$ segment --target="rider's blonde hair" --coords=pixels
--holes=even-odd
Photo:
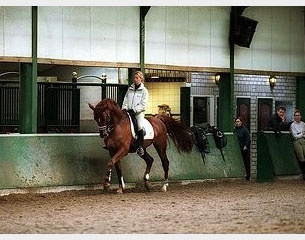
[[[137,71],[136,70],[135,75],[138,75],[140,77],[142,84],[144,82],[145,78],[144,79],[144,75],[141,71]]]

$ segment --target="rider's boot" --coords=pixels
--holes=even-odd
[[[144,154],[143,143],[144,139],[143,130],[144,129],[140,130],[137,133],[137,137],[138,137],[137,141],[138,145],[138,148],[136,152],[139,156],[143,156]]]

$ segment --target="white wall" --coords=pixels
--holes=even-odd
[[[229,29],[230,7],[152,7],[146,17],[146,63],[204,67],[220,67],[227,68],[229,65],[229,56],[228,39]]]
[[[148,13],[146,19],[146,63],[192,66],[201,67],[209,67],[230,68],[230,55],[228,41],[229,35],[230,7],[218,7],[152,7]],[[305,68],[304,53],[304,14],[303,7],[247,7],[244,12],[243,15],[259,22],[256,29],[250,48],[245,48],[235,45],[235,68],[239,69],[292,72],[304,72]]]
[[[245,9],[243,15],[259,22],[256,29],[250,49],[236,46],[235,49],[235,67],[240,69],[263,70],[294,72],[304,72],[305,68],[305,54],[304,45],[305,41],[304,24],[304,7],[250,7]]]
[[[39,7],[39,32],[38,39],[39,43],[38,50],[38,56],[42,58],[47,58],[96,61],[117,62],[128,62],[135,63],[139,62],[139,18],[139,11],[138,7]]]
[[[31,55],[31,7],[0,7],[0,56],[15,56],[30,57]]]
[[[45,7],[38,7],[38,57],[42,58],[112,62],[139,63],[139,7],[134,6],[130,7]],[[211,7],[204,6],[196,7],[153,6],[146,15],[146,51],[145,57],[146,63],[198,67],[229,68],[229,47],[228,43],[229,29],[230,7],[215,6]],[[305,72],[304,47],[304,18],[303,7],[246,7],[243,15],[259,21],[250,49],[235,46],[235,69],[241,69],[266,71]],[[31,55],[31,7],[0,7],[0,55],[27,57]]]

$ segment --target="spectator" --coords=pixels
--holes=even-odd
[[[248,129],[244,126],[242,117],[237,117],[235,120],[235,130],[238,140],[242,156],[246,173],[246,180],[250,180],[250,174],[251,176],[250,169],[250,145],[251,141],[250,136]]]
[[[286,119],[286,108],[283,106],[279,106],[276,113],[272,115],[268,123],[268,129],[271,129],[276,132],[284,131],[288,131],[290,126]]]
[[[300,166],[301,171],[303,176],[303,180],[305,180],[305,123],[301,120],[302,118],[301,113],[299,110],[295,110],[294,115],[294,120],[291,125],[290,128],[290,132],[293,138],[293,143],[294,151],[296,155],[296,157]]]

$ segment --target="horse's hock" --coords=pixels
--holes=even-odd
[[[0,136],[1,155],[0,162],[0,189],[28,188],[39,187],[100,184],[107,168],[107,162],[109,159],[109,153],[103,148],[99,134],[9,134]],[[235,136],[231,134],[226,134],[228,138],[228,144],[223,150],[226,159],[223,162],[220,152],[216,147],[212,136],[208,136],[210,144],[211,152],[205,156],[205,163],[203,163],[201,155],[195,147],[190,154],[179,154],[175,148],[171,139],[167,150],[169,161],[169,180],[172,181],[205,179],[228,178],[242,178],[244,174],[244,168]],[[131,183],[142,182],[145,168],[145,162],[135,154],[130,154],[121,161],[126,183]],[[153,147],[149,147],[148,151],[155,160],[150,176],[150,181],[159,181],[163,180],[163,170],[158,156]],[[116,182],[116,175],[113,173],[113,182]]]

